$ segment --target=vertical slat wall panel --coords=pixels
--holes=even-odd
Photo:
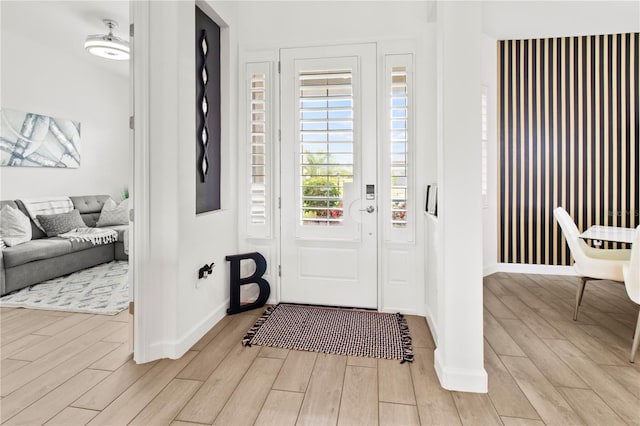
[[[639,85],[639,33],[524,40],[498,41],[498,118],[499,158],[498,259],[504,263],[570,265],[571,257],[562,233],[553,217],[553,208],[563,206],[576,222],[580,231],[594,225],[634,227],[640,223],[640,152]],[[605,248],[618,248],[624,245],[610,243]]]

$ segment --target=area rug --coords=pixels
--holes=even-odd
[[[400,314],[390,314],[364,310],[332,308],[290,304],[279,304],[268,308],[244,337],[242,343],[246,346],[255,345],[344,355],[390,359],[396,359],[409,362],[413,361],[412,343],[406,319]]]
[[[115,315],[128,307],[129,299],[128,270],[128,261],[114,261],[90,268],[65,276],[43,282],[17,291],[0,298],[0,307],[15,307],[65,311],[96,314]]]

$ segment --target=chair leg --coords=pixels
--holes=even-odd
[[[640,342],[640,310],[639,313],[637,322],[634,335],[631,352],[630,359],[630,363],[634,363],[635,356]]]
[[[577,321],[579,307],[581,303],[583,297],[586,284],[586,282],[590,279],[587,277],[581,277],[581,283],[578,287],[576,295],[576,303],[575,307],[573,321]]]

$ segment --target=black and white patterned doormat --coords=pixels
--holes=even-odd
[[[11,307],[65,311],[98,314],[115,315],[128,307],[129,300],[128,261],[113,261],[73,273],[69,275],[49,280],[17,291],[0,298],[0,307]]]
[[[413,361],[412,343],[406,319],[400,314],[382,313],[371,311],[310,306],[304,305],[280,304],[268,308],[244,337],[242,343],[246,346],[256,345],[334,354],[390,359],[396,359],[409,362]]]

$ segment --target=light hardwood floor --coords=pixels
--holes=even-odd
[[[484,288],[485,366],[489,376],[489,394],[471,394],[445,391],[440,387],[433,368],[434,344],[423,317],[408,316],[416,360],[412,363],[301,352],[264,347],[241,347],[240,339],[262,310],[226,317],[179,360],[165,360],[136,366],[127,348],[128,329],[126,312],[114,317],[19,309],[1,309],[0,417],[3,424],[91,425],[187,425],[192,424],[257,425],[372,425],[455,424],[554,425],[582,424],[597,425],[640,424],[640,360],[634,365],[627,361],[638,307],[629,301],[622,285],[605,282],[588,283],[578,322],[571,321],[576,278],[498,273],[486,278]]]

